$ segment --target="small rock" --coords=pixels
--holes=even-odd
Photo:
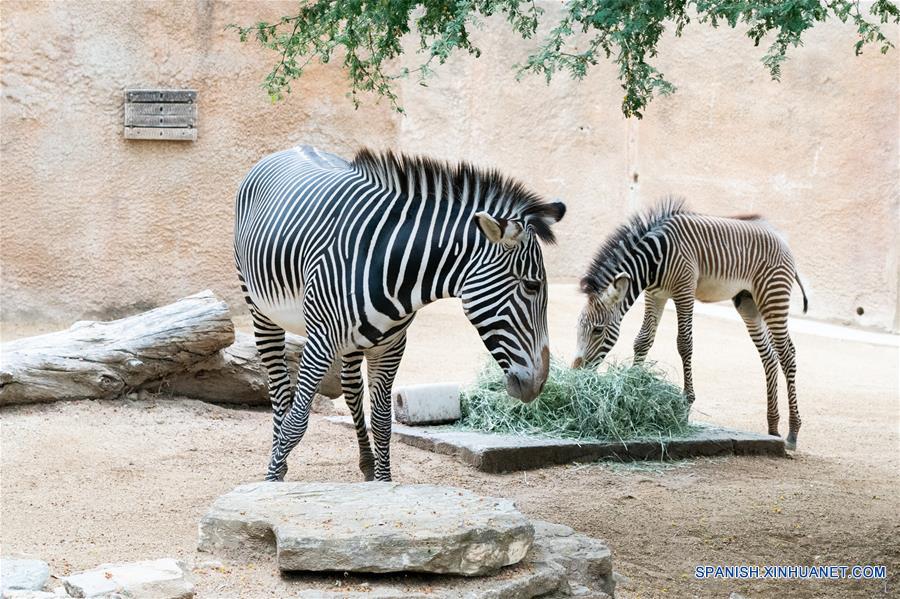
[[[224,566],[223,562],[219,560],[211,559],[213,560],[205,560],[198,563],[194,566],[194,569],[214,569],[223,568]]]
[[[324,415],[334,415],[338,413],[335,407],[332,399],[322,394],[316,393],[313,397],[312,403],[310,408],[312,413]]]
[[[48,563],[35,559],[0,558],[0,592],[4,593],[15,590],[38,591],[44,587],[49,577],[49,568]]]
[[[73,597],[97,597],[118,594],[145,599],[191,599],[194,594],[194,586],[189,574],[182,563],[170,558],[128,563],[110,564],[103,564],[92,570],[81,572],[62,579],[66,590]]]
[[[631,581],[628,577],[617,572],[613,572],[613,578],[617,586],[621,586],[623,589],[632,590]]]
[[[581,589],[581,595],[593,597],[602,594],[614,595],[616,582],[612,567],[612,555],[607,545],[601,540],[577,533],[572,529],[562,525],[540,521],[533,521],[535,532],[535,547],[545,552],[544,558],[558,564],[564,568],[570,585],[573,589]],[[585,593],[583,588],[589,589],[590,594]]]
[[[459,574],[467,576],[482,575],[521,561],[532,545],[533,527],[509,500],[483,497],[462,489],[429,485],[403,485],[396,483],[369,482],[365,483],[254,483],[241,486],[217,499],[199,525],[199,550],[242,559],[261,553],[270,553],[275,544],[279,569],[299,571],[395,572],[406,571]]]

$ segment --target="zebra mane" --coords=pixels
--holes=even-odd
[[[496,218],[519,219],[531,226],[538,238],[547,243],[555,243],[556,239],[550,225],[563,217],[566,208],[560,203],[549,203],[517,180],[503,175],[497,170],[481,168],[464,161],[453,163],[424,156],[396,153],[390,150],[378,152],[363,147],[356,154],[352,162],[353,167],[372,177],[385,187],[393,191],[405,191],[411,187],[416,188],[423,182],[432,189],[435,181],[440,180],[444,186],[448,185],[458,192],[466,183],[470,189],[479,189],[480,200],[501,198],[499,208],[507,212],[491,215]]]
[[[615,231],[607,237],[593,259],[586,275],[581,281],[581,290],[585,293],[601,293],[606,289],[618,272],[618,266],[626,247],[640,240],[646,235],[655,231],[675,215],[691,213],[685,208],[685,201],[681,198],[669,196],[661,200],[653,207],[645,211],[633,214],[627,222],[617,227]]]

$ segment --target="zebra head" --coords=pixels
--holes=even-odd
[[[627,310],[626,295],[632,278],[626,273],[622,272],[617,274],[605,289],[597,289],[595,280],[588,277],[582,278],[581,289],[587,296],[587,302],[578,319],[577,334],[577,351],[572,367],[594,369],[604,360],[618,339],[621,320]]]
[[[550,242],[554,240],[550,227],[565,215],[565,204],[556,203],[531,205],[524,215],[508,218],[499,218],[485,212],[476,213],[475,220],[486,240],[481,243],[481,256],[466,278],[460,293],[465,313],[482,338],[484,344],[506,375],[508,395],[527,403],[535,399],[542,390],[549,371],[547,316],[547,281],[539,239]]]

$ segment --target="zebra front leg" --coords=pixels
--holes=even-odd
[[[272,450],[276,448],[283,419],[290,406],[290,376],[285,357],[285,331],[263,315],[251,308],[251,314],[256,345],[260,360],[266,370],[269,396],[272,407],[273,423],[273,429]]]
[[[634,342],[634,364],[642,364],[655,339],[661,315],[665,305],[667,298],[647,294],[645,297],[645,312],[643,324]]]
[[[674,299],[676,307],[678,326],[677,347],[683,363],[684,396],[689,406],[693,404],[695,397],[692,378],[692,317],[694,302],[693,289],[689,295],[683,295]]]
[[[766,380],[767,398],[767,414],[768,434],[778,436],[779,415],[777,399],[778,377],[778,359],[772,344],[771,335],[759,312],[751,293],[744,291],[732,298],[734,305],[744,322],[751,338],[758,352],[763,365]]]
[[[796,450],[797,437],[801,424],[797,402],[795,381],[796,371],[796,359],[795,348],[787,330],[787,312],[775,317],[767,317],[766,321],[771,332],[774,344],[787,385],[789,412],[789,433],[785,440],[785,445],[788,450]]]
[[[267,481],[282,481],[287,471],[287,459],[290,453],[303,437],[308,426],[310,405],[320,382],[331,366],[335,353],[332,347],[322,342],[318,336],[311,334],[302,351],[297,384],[290,409],[281,424],[278,440],[273,450],[266,477]]]
[[[389,345],[377,349],[372,353],[367,352],[368,373],[371,408],[371,423],[375,454],[375,481],[391,481],[390,457],[391,419],[391,393],[395,376],[405,348],[406,334],[404,329]]]
[[[362,352],[355,352],[342,357],[341,382],[345,401],[351,412],[356,431],[359,447],[359,466],[367,482],[375,479],[375,458],[370,445],[368,431],[364,416],[363,403],[363,394],[364,386],[361,371],[363,356]]]

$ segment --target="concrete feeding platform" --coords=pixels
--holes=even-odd
[[[786,456],[783,438],[717,427],[705,424],[695,423],[701,429],[687,436],[667,439],[644,439],[625,442],[614,441],[602,442],[466,431],[446,427],[416,427],[393,423],[393,434],[396,439],[406,444],[440,454],[449,455],[484,472],[496,473],[525,470],[580,461],[594,461],[604,459],[624,461],[672,459],[736,455],[757,455],[781,457]],[[353,428],[351,417],[335,416],[325,418],[331,422]]]

